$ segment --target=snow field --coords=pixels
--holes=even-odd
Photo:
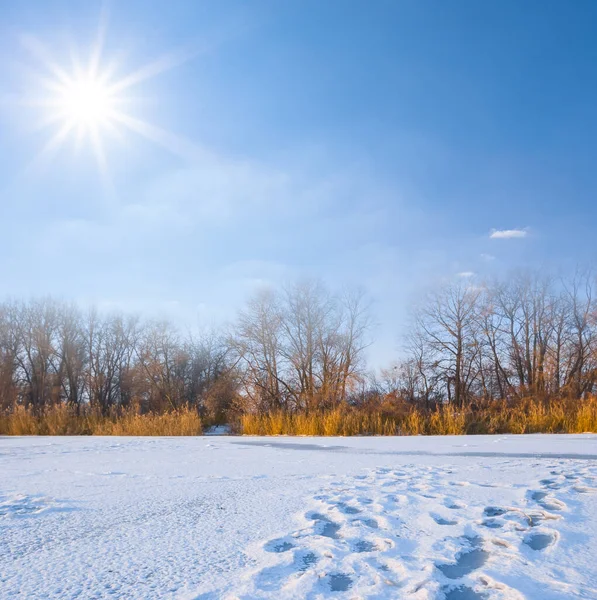
[[[530,486],[464,481],[454,478],[455,470],[445,467],[406,465],[399,469],[377,469],[364,476],[349,477],[333,483],[324,492],[311,498],[311,508],[302,515],[300,528],[285,536],[273,539],[252,551],[277,555],[273,561],[262,556],[259,561],[268,565],[248,574],[244,583],[227,595],[223,589],[212,597],[249,598],[317,598],[344,592],[346,598],[445,598],[449,600],[597,597],[597,592],[580,569],[556,567],[561,528],[565,531],[565,519],[591,518],[581,514],[583,505],[578,494],[594,494],[597,471],[578,461],[557,461],[548,465],[550,477],[536,481]],[[514,469],[525,468],[524,463],[513,464],[508,461],[500,466],[505,474]]]
[[[0,438],[0,598],[175,598],[201,600],[279,598],[404,598],[440,600],[597,598],[597,436],[527,436],[428,438],[35,438]]]

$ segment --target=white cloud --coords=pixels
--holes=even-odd
[[[504,239],[523,238],[527,236],[528,232],[526,229],[495,230],[495,229],[490,232],[490,239]]]
[[[495,260],[495,256],[490,254],[482,253],[481,255],[480,253],[480,258],[486,261],[491,261]]]
[[[462,278],[470,278],[474,276],[475,274],[474,272],[470,271],[465,271],[463,272],[459,272],[457,275]]]

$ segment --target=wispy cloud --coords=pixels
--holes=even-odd
[[[525,229],[519,229],[499,230],[493,229],[490,234],[490,239],[502,239],[525,238],[529,232]]]
[[[490,254],[482,253],[481,255],[480,253],[480,258],[485,261],[491,261],[495,260],[495,256]]]
[[[470,278],[474,276],[475,274],[474,272],[470,271],[462,271],[464,272],[459,272],[457,275],[462,278]]]

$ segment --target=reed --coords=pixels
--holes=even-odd
[[[77,411],[67,406],[59,405],[46,408],[42,411],[36,411],[18,406],[12,410],[0,414],[0,434],[5,435],[107,435],[130,436],[179,436],[200,435],[202,431],[202,422],[196,410],[186,407],[160,414],[150,413],[142,414],[136,409],[114,411],[106,415],[96,410],[88,408]]]
[[[239,431],[245,435],[295,435],[340,436],[363,435],[454,435],[477,434],[570,433],[597,432],[597,398],[593,397],[576,401],[556,400],[545,402],[529,399],[510,404],[503,402],[491,402],[482,407],[457,409],[449,406],[441,407],[433,411],[427,411],[411,407],[404,410],[386,411],[344,407],[325,412],[291,413],[282,411],[266,414],[245,414],[240,419]]]
[[[445,406],[429,411],[399,403],[385,405],[380,408],[343,406],[332,410],[317,412],[297,412],[279,411],[261,414],[244,414],[233,426],[233,430],[241,434],[270,436],[283,435],[317,436],[416,435],[513,434],[538,433],[572,433],[597,432],[597,396],[581,400],[560,399],[544,402],[533,399],[526,399],[513,403],[495,401],[482,406],[459,409],[452,406]],[[107,435],[130,436],[186,436],[201,435],[203,431],[201,417],[194,408],[186,407],[162,413],[142,413],[136,408],[112,411],[106,414],[89,407],[83,407],[78,411],[64,405],[55,405],[38,412],[21,406],[0,413],[0,435]]]

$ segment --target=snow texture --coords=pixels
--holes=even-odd
[[[538,435],[425,438],[245,438],[228,436],[185,438],[0,438],[0,598],[179,598],[184,599],[399,598],[451,600],[536,599],[597,598],[597,435],[543,436]]]

